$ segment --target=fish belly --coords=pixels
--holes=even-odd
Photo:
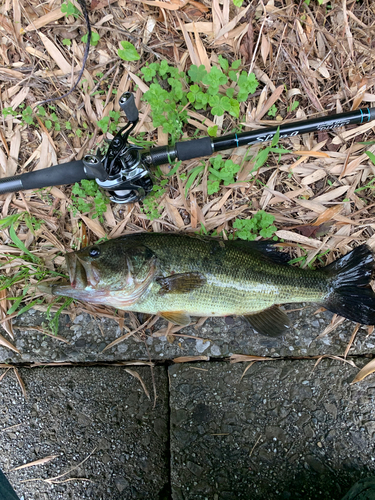
[[[188,293],[178,294],[160,294],[160,288],[154,284],[146,295],[134,304],[123,309],[152,314],[163,312],[183,311],[193,316],[216,316],[245,315],[261,311],[277,304],[305,302],[319,302],[324,299],[325,292],[311,288],[302,288],[300,282],[287,286],[283,286],[267,283],[256,283],[236,285],[217,285],[210,283],[197,290]]]

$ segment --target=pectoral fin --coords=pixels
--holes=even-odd
[[[244,317],[256,331],[263,335],[274,337],[279,336],[290,326],[290,321],[287,315],[277,306],[273,306],[269,308],[257,313],[244,316]]]
[[[176,274],[163,278],[157,278],[156,281],[161,287],[158,293],[161,295],[168,293],[186,293],[199,288],[206,283],[206,278],[202,274],[195,272],[185,273]]]
[[[158,315],[169,321],[174,324],[182,326],[186,326],[190,324],[191,320],[190,315],[187,313],[183,311],[175,311],[171,312],[170,311],[166,312],[158,312]]]

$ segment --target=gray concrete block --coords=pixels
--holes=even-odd
[[[12,371],[0,383],[0,466],[20,497],[29,500],[89,499],[93,500],[162,499],[163,488],[167,488],[169,479],[167,376],[163,366],[153,369],[158,399],[154,410],[151,372],[149,367],[130,366],[129,368],[140,375],[150,393],[151,401],[147,398],[139,381],[121,367],[108,367],[19,369],[26,386],[27,400],[23,395]],[[13,468],[52,455],[57,457],[45,465],[38,465],[12,472]]]
[[[159,320],[150,330],[146,330],[142,338],[138,333],[103,353],[104,348],[114,340],[127,332],[120,330],[117,322],[106,318],[96,318],[87,314],[80,314],[73,321],[66,315],[61,315],[59,333],[68,342],[63,342],[32,328],[49,325],[46,316],[36,311],[31,311],[14,320],[16,337],[14,343],[21,353],[20,355],[0,346],[0,362],[99,361],[130,360],[136,359],[149,360],[149,354],[153,360],[164,360],[182,356],[193,356],[204,355],[215,358],[226,357],[234,353],[279,357],[312,356],[322,354],[343,355],[355,326],[353,322],[346,320],[337,329],[320,339],[316,338],[329,324],[332,317],[331,313],[325,312],[314,315],[316,307],[310,306],[300,309],[296,306],[286,306],[294,311],[288,314],[292,321],[292,326],[283,337],[275,338],[258,335],[243,318],[211,318],[198,328],[191,326],[181,329],[176,337],[168,339],[157,332],[166,326],[166,321]],[[375,343],[372,336],[368,336],[366,327],[360,327],[350,353],[359,354],[375,352]],[[133,329],[126,314],[124,324]],[[2,329],[2,334],[10,340]]]
[[[347,364],[325,359],[313,372],[314,361],[283,361],[261,362],[252,365],[241,380],[247,364],[242,363],[234,365],[221,362],[173,365],[169,367],[171,416],[171,475],[173,500],[221,500],[308,499],[331,500],[340,499],[360,477],[374,475],[375,389],[374,376],[359,384],[349,385],[358,371]]]

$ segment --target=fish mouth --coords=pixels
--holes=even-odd
[[[95,288],[98,284],[100,280],[100,275],[99,271],[92,262],[87,262],[79,257],[76,253],[73,252],[66,254],[65,258],[69,274],[70,283],[72,288],[79,289],[84,289],[87,287]]]
[[[86,288],[89,282],[85,266],[83,264],[82,260],[80,260],[74,252],[66,254],[65,258],[68,271],[69,275],[70,284],[72,288],[77,289],[82,289]]]

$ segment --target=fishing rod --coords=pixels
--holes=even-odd
[[[159,165],[171,163],[177,160],[183,161],[196,158],[211,156],[214,152],[271,141],[277,132],[280,139],[287,138],[310,132],[331,130],[348,125],[365,123],[375,120],[375,108],[364,108],[349,112],[291,123],[247,132],[230,134],[215,138],[207,137],[185,141],[176,142],[173,146],[162,146],[146,149],[128,142],[129,135],[138,123],[139,117],[133,94],[126,91],[120,98],[119,103],[128,120],[128,124],[119,131],[109,144],[107,152],[103,155],[98,151],[96,155],[88,154],[82,160],[69,162],[44,169],[0,179],[0,195],[17,191],[72,184],[85,179],[94,179],[101,188],[107,191],[112,201],[120,204],[140,201],[153,189],[152,168]]]

